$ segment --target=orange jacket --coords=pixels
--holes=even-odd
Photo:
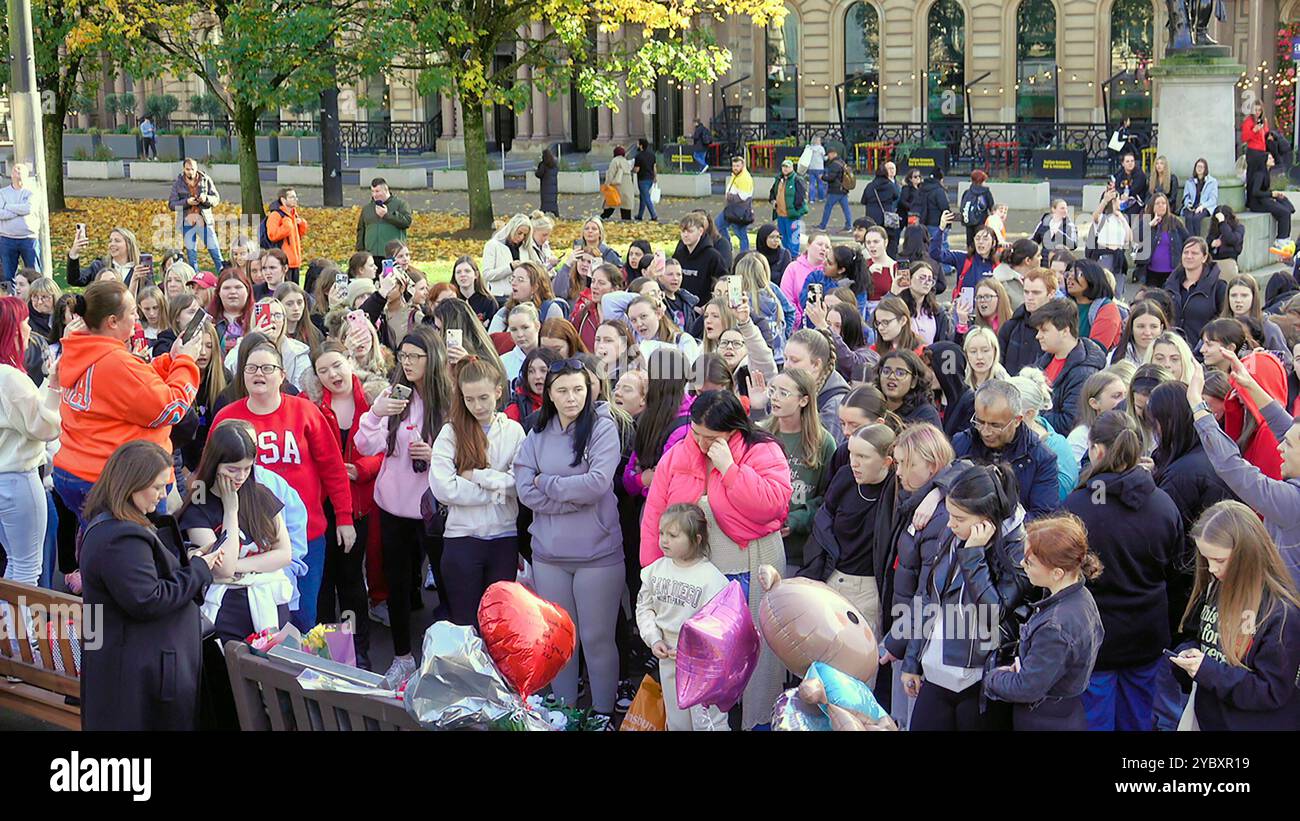
[[[267,236],[272,242],[281,243],[280,247],[287,255],[289,268],[302,268],[302,247],[301,238],[307,234],[309,229],[307,222],[298,215],[296,209],[290,209],[287,216],[283,215],[279,205],[268,214],[267,223]]]
[[[98,479],[108,458],[120,444],[139,439],[155,442],[171,453],[170,428],[181,421],[193,403],[200,378],[199,369],[191,357],[166,354],[146,363],[131,355],[121,341],[81,331],[64,338],[58,376],[63,392],[61,445],[53,464],[91,483]]]

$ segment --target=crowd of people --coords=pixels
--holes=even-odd
[[[902,729],[1300,729],[1300,597],[1300,378],[1300,286],[1288,272],[1259,285],[1225,266],[1231,219],[1200,162],[1179,212],[1135,179],[1129,155],[1098,209],[1088,244],[1060,202],[1028,238],[1011,239],[981,171],[955,211],[943,193],[941,172],[895,185],[893,163],[882,163],[844,237],[791,231],[813,195],[787,166],[769,190],[775,216],[748,249],[756,184],[736,157],[723,211],[687,213],[671,255],[643,240],[612,248],[601,217],[588,217],[572,249],[552,249],[553,219],[541,211],[509,217],[477,255],[456,259],[450,281],[431,284],[405,245],[412,209],[376,178],[358,224],[356,251],[346,262],[316,258],[292,188],[278,192],[262,232],[223,249],[207,241],[216,188],[190,160],[171,195],[184,242],[150,272],[129,229],[113,229],[105,257],[86,264],[84,231],[72,239],[66,265],[74,294],[24,268],[0,306],[0,536],[9,580],[67,589],[104,608],[106,644],[83,655],[83,712],[86,729],[197,727],[205,642],[353,617],[357,664],[370,668],[372,620],[391,629],[394,656],[385,678],[397,685],[417,669],[413,614],[436,589],[435,618],[474,626],[481,595],[492,582],[524,578],[574,619],[580,649],[551,685],[556,696],[609,715],[626,710],[645,671],[659,670],[671,729],[765,729],[788,674],[767,647],[732,714],[676,706],[673,660],[679,630],[727,581],[738,581],[755,616],[765,593],[755,576],[763,565],[829,584],[865,616],[881,647],[874,694]],[[1128,247],[1107,220],[1146,207],[1157,238],[1132,299],[1121,298]],[[846,205],[840,160],[830,147],[820,168],[827,213]],[[207,246],[217,273],[197,271],[197,240]],[[1208,243],[1190,223],[1197,214],[1218,234]]]

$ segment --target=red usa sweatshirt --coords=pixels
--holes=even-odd
[[[327,495],[333,506],[338,525],[353,524],[351,491],[335,431],[331,430],[319,408],[304,397],[282,395],[280,407],[270,414],[260,415],[249,410],[247,398],[227,406],[214,418],[213,427],[228,419],[241,419],[254,425],[258,447],[258,463],[282,477],[301,497],[308,513],[307,536],[309,541],[323,536],[327,528],[322,502]]]

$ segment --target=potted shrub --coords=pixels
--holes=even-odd
[[[207,156],[204,163],[207,167],[207,171],[214,181],[222,183],[240,183],[240,169],[238,155],[229,148],[215,150]]]
[[[134,159],[139,156],[139,139],[130,126],[122,125],[114,129],[113,133],[106,133],[101,136],[101,144],[107,147],[113,154],[115,158],[124,159]]]
[[[88,154],[93,150],[95,143],[95,136],[88,131],[65,131],[63,137],[62,150],[65,159],[74,157],[78,151],[84,151]]]
[[[68,161],[68,177],[74,179],[122,179],[125,175],[122,161],[114,157],[112,151],[103,145],[96,145],[93,150],[78,149],[73,159]]]

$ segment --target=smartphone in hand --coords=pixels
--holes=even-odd
[[[182,343],[187,344],[191,341],[203,326],[208,317],[205,311],[199,310],[194,315],[182,331],[181,336]]]
[[[259,328],[270,322],[270,303],[258,303],[254,305],[254,327]]]
[[[733,275],[728,278],[728,297],[730,307],[737,308],[741,306],[743,299],[742,277]]]
[[[394,384],[390,392],[390,397],[399,401],[405,401],[409,400],[412,394],[412,387],[401,384]]]
[[[456,347],[463,348],[463,333],[462,329],[454,328],[448,328],[445,333],[445,341],[448,348]]]
[[[143,288],[155,285],[153,254],[149,253],[141,253],[139,256],[139,262],[136,266],[132,276],[141,278],[144,284],[139,287]]]

